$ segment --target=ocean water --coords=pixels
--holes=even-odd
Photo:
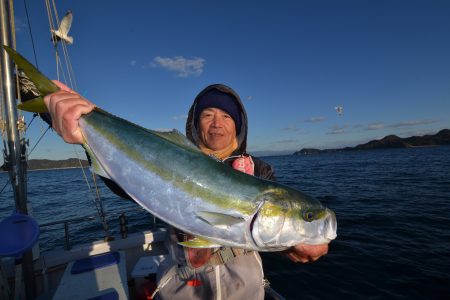
[[[338,222],[338,238],[331,243],[328,255],[313,263],[305,264],[294,264],[282,256],[272,253],[263,254],[265,272],[273,288],[288,299],[450,299],[450,147],[428,147],[424,148],[398,149],[331,153],[307,156],[280,156],[262,158],[275,168],[278,181],[296,188],[318,199],[324,204],[335,211]],[[29,172],[29,199],[32,203],[35,218],[42,224],[62,219],[96,214],[96,196],[87,188],[81,169],[67,169]],[[117,236],[119,232],[117,211],[128,210],[130,233],[152,227],[153,217],[140,210],[132,202],[120,200],[100,183],[100,193],[111,233]],[[71,244],[96,240],[105,234],[98,218],[91,222],[72,222],[69,228]],[[43,227],[40,246],[42,250],[60,248],[64,246],[64,231],[62,225]],[[6,189],[0,196],[0,219],[13,211],[11,191]],[[4,172],[0,177],[0,189],[9,177]],[[92,186],[92,180],[88,172],[89,181]]]

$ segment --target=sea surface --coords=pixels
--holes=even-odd
[[[296,188],[316,198],[335,211],[338,222],[338,238],[330,244],[329,254],[316,262],[307,264],[295,264],[280,255],[269,253],[263,254],[266,275],[274,289],[288,299],[450,299],[450,146],[417,148],[339,152],[305,156],[278,156],[262,158],[275,168],[278,181]],[[81,216],[96,216],[96,194],[88,189],[81,169],[29,171],[29,195],[35,218],[42,224],[66,218],[77,218]],[[147,213],[142,211],[132,202],[121,200],[100,183],[99,193],[106,213],[110,234],[119,236],[118,212],[127,210],[129,232],[144,230],[152,226],[153,218]],[[73,222],[69,227],[71,244],[96,240],[105,235],[98,217],[91,222]],[[40,248],[44,250],[64,247],[64,226],[60,225],[42,227]],[[11,213],[14,207],[10,189],[6,188],[0,196],[0,219]],[[3,172],[0,176],[0,189],[4,186],[9,177]],[[92,185],[91,174],[87,171],[88,183]]]

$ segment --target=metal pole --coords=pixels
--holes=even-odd
[[[71,247],[70,244],[69,230],[69,226],[68,222],[64,222],[65,241],[65,250],[69,251]]]
[[[8,168],[14,196],[16,209],[21,213],[28,214],[27,204],[26,183],[26,148],[24,140],[21,140],[17,126],[18,122],[16,105],[15,88],[13,73],[13,63],[5,51],[1,48],[1,56],[2,94],[6,123],[7,136],[9,153],[5,152],[5,163]],[[27,299],[35,299],[35,286],[32,254],[31,250],[23,254],[23,271],[26,294]],[[11,46],[11,37],[10,14],[11,8],[8,0],[0,0],[1,30],[1,44]]]

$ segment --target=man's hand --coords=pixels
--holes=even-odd
[[[322,256],[328,254],[328,244],[316,245],[299,244],[291,248],[282,252],[284,254],[292,261],[298,263],[303,263],[312,262],[318,260]]]
[[[44,97],[44,101],[52,118],[52,127],[67,143],[78,144],[83,144],[83,138],[78,123],[81,116],[90,112],[94,109],[95,105],[62,83],[55,80],[54,82],[61,90]]]

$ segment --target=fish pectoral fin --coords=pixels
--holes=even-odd
[[[188,241],[181,242],[177,243],[185,247],[194,248],[217,248],[223,246],[203,238],[198,237],[194,237],[194,238]]]
[[[108,173],[104,170],[102,166],[97,159],[95,155],[87,143],[84,143],[83,146],[86,151],[88,154],[91,161],[91,172],[105,178],[110,179],[112,179],[111,178]]]
[[[244,218],[222,213],[205,211],[200,211],[196,213],[199,218],[204,221],[213,226],[221,228],[227,228],[231,226],[245,221]]]

